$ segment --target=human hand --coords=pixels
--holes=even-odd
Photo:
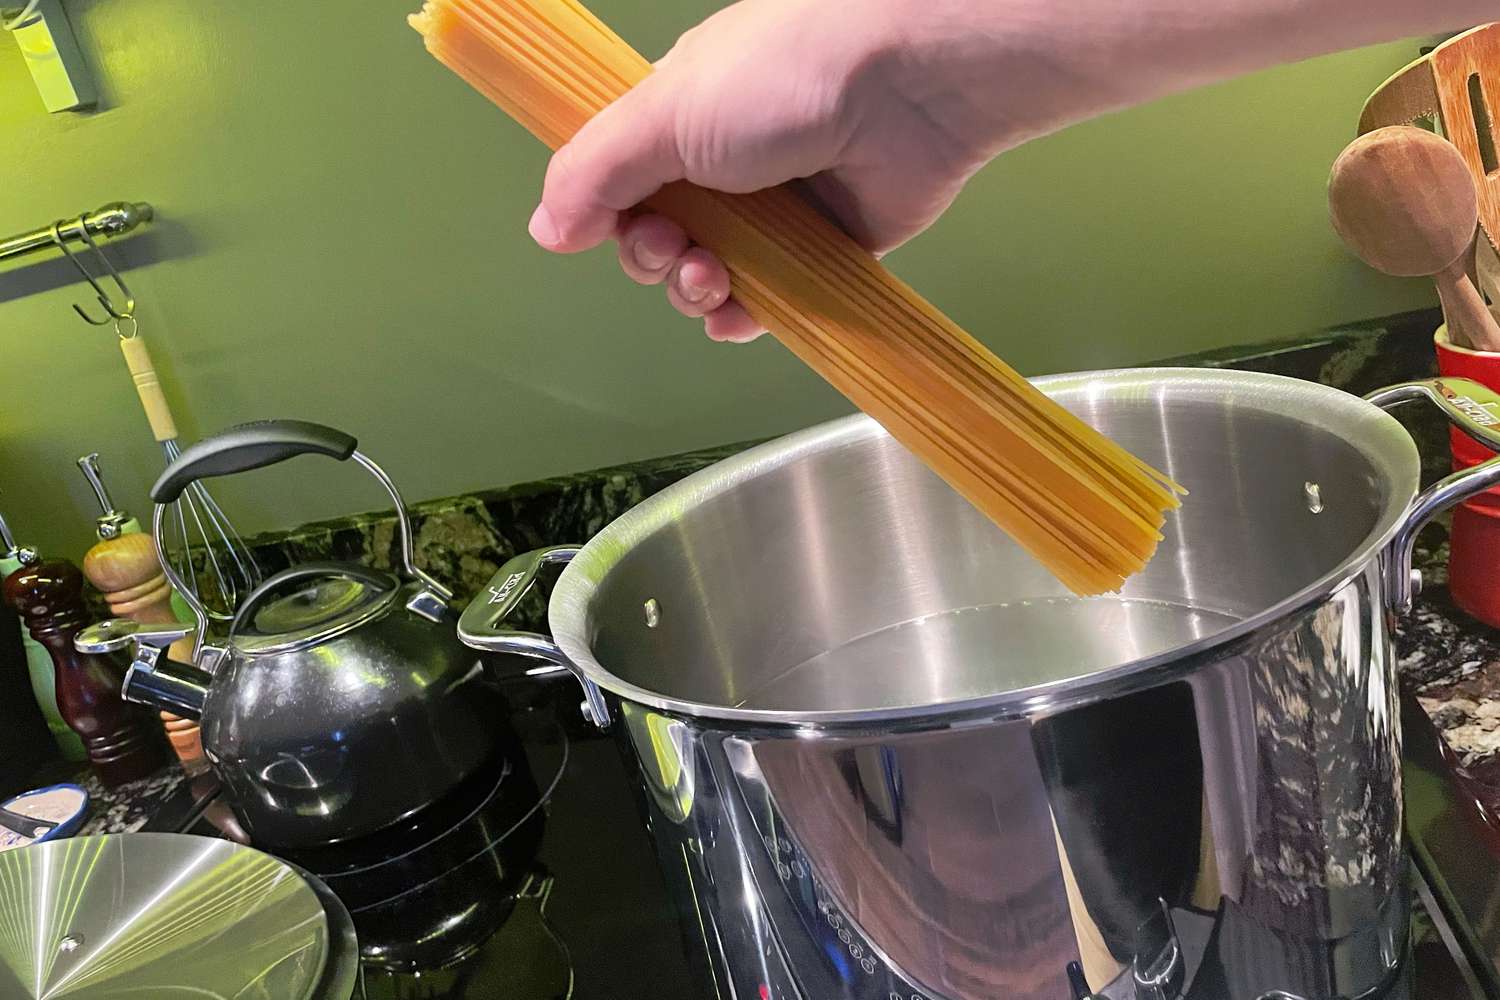
[[[799,179],[822,209],[868,250],[884,254],[924,230],[948,207],[971,175],[1000,152],[1082,118],[1272,64],[1354,45],[1402,37],[1480,14],[1493,0],[1330,0],[1312,5],[1295,0],[1156,0],[1141,4],[1110,0],[791,0],[740,0],[685,34],[644,81],[600,113],[553,156],[530,231],[541,246],[559,252],[580,252],[615,238],[623,271],[642,284],[665,284],[669,302],[686,316],[703,317],[707,334],[714,340],[747,341],[764,331],[731,299],[726,267],[668,218],[635,209],[664,184],[680,180],[727,192],[748,192]]]
[[[665,183],[681,179],[727,192],[747,192],[806,177],[809,192],[857,241],[876,254],[890,250],[925,229],[949,205],[968,177],[992,155],[977,133],[965,130],[960,113],[945,119],[939,108],[903,92],[901,75],[890,72],[904,32],[894,18],[895,4],[862,4],[858,21],[851,19],[850,7],[821,0],[747,0],[717,13],[682,37],[646,80],[597,116],[553,157],[530,231],[542,247],[561,252],[582,251],[615,237],[623,270],[641,284],[664,284],[669,302],[685,315],[702,318],[711,339],[742,342],[760,335],[761,329],[730,296],[726,267],[664,216],[629,211]]]

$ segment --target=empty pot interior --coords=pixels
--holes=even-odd
[[[1371,557],[1389,535],[1417,488],[1416,448],[1395,420],[1356,397],[1315,384],[1259,374],[1186,370],[1142,370],[1050,379],[1041,383],[1049,394],[1190,490],[1181,510],[1170,515],[1157,556],[1116,595],[1075,598],[1013,542],[866,417],[847,418],[753,450],[687,479],[628,514],[587,546],[560,580],[551,608],[551,623],[562,647],[608,688],[716,709],[817,713],[881,711],[971,701],[1087,676],[1180,648],[1244,624]]]

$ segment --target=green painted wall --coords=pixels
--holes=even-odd
[[[416,499],[788,430],[844,412],[846,405],[769,339],[747,349],[710,345],[659,299],[616,274],[610,252],[564,261],[535,250],[524,231],[545,162],[539,146],[427,56],[403,18],[417,0],[323,0],[305,5],[198,0],[67,0],[106,102],[97,114],[46,115],[12,43],[0,37],[0,234],[122,198],[153,201],[161,217],[150,233],[116,244],[186,438],[254,417],[299,416],[352,430]],[[1031,373],[1138,361],[1213,345],[1278,336],[1429,303],[1424,285],[1380,280],[1346,256],[1327,230],[1322,190],[1327,166],[1348,137],[1362,97],[1417,50],[1412,42],[1315,61],[1088,124],[1005,157],[979,178],[950,217],[891,261],[898,270],[1021,369]],[[86,327],[67,307],[84,296],[60,259],[0,268],[0,505],[27,539],[76,556],[88,542],[92,504],[73,458],[99,449],[120,497],[139,513],[160,463],[110,333]],[[379,495],[353,470],[310,460],[225,484],[218,492],[243,526],[261,529],[375,506]],[[597,10],[650,54],[711,7],[705,0],[597,0]]]

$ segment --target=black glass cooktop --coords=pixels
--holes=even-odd
[[[623,764],[611,739],[573,737],[569,744],[567,766],[551,797],[541,846],[523,896],[501,928],[470,958],[444,970],[404,974],[365,968],[363,1000],[635,1000],[703,1000],[706,994],[692,982],[681,932],[658,870],[655,855],[642,828]],[[554,773],[563,749],[556,743],[527,742],[528,759],[540,782]]]
[[[685,935],[666,891],[634,797],[633,785],[614,742],[583,724],[565,691],[550,691],[516,712],[520,769],[486,775],[429,820],[426,834],[417,822],[380,844],[364,844],[358,850],[289,855],[288,859],[320,873],[354,912],[365,960],[356,1000],[703,1000],[714,996],[713,987],[697,981],[688,954],[703,943]],[[1461,954],[1465,927],[1447,919],[1420,875],[1414,875],[1417,910],[1412,993],[1401,1000],[1497,1000]],[[197,816],[202,794],[175,828],[208,835],[225,836],[222,805]],[[539,798],[546,798],[545,810],[529,808]]]
[[[349,907],[360,930],[363,970],[356,1000],[678,1000],[703,1000],[686,957],[685,943],[634,800],[634,792],[615,744],[582,722],[569,702],[543,696],[515,714],[520,752],[506,755],[527,773],[488,774],[424,821],[431,833],[417,834],[417,821],[380,844],[312,852],[274,852],[320,875]],[[201,782],[196,797],[186,792],[151,823],[151,828],[242,839],[224,807],[206,797]],[[541,798],[546,806],[533,812],[527,807]]]

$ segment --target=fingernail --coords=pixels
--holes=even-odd
[[[709,290],[698,286],[690,282],[682,277],[679,281],[679,289],[683,297],[690,302],[696,303],[700,302],[709,294]]]
[[[648,271],[658,271],[664,268],[671,262],[672,258],[658,255],[649,250],[642,243],[637,243],[633,250],[633,256],[638,266]]]
[[[554,219],[545,205],[539,205],[529,221],[528,228],[530,235],[540,244],[549,248],[556,245],[560,239],[560,235]]]

